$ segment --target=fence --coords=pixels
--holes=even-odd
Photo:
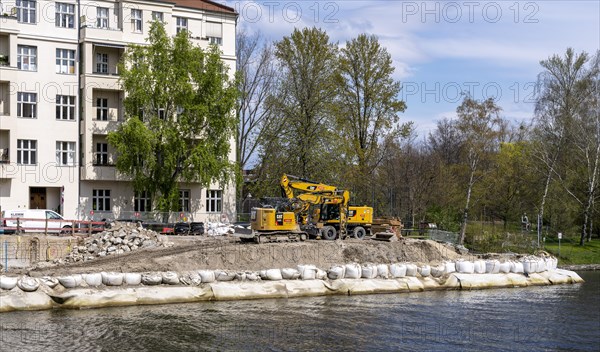
[[[79,244],[79,240],[70,239],[66,240],[65,239],[59,240],[41,239],[37,237],[30,237],[14,236],[10,240],[6,239],[0,242],[0,268],[7,272],[9,268],[20,268],[27,267],[41,261],[52,261],[66,256],[71,250],[75,246]]]

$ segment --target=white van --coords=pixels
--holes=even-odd
[[[10,210],[2,211],[3,224],[1,225],[5,228],[4,233],[14,232],[17,227],[17,218],[19,218],[19,226],[22,232],[26,232],[45,233],[47,223],[48,232],[58,233],[61,232],[70,232],[73,225],[73,223],[65,220],[61,215],[51,210],[43,209],[21,209],[17,210]]]

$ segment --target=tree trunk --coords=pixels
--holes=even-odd
[[[460,239],[459,244],[464,244],[467,226],[468,216],[471,195],[474,181],[474,175],[475,171],[472,169],[471,171],[467,194],[466,202],[463,214],[463,223],[461,227]]]

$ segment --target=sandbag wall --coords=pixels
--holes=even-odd
[[[19,310],[35,310],[57,308],[88,308],[127,305],[172,303],[214,300],[225,300],[332,295],[336,294],[345,295],[373,293],[394,293],[430,290],[469,289],[574,283],[583,281],[575,272],[557,269],[557,258],[549,257],[542,258],[530,256],[518,261],[487,260],[444,262],[433,265],[408,263],[380,264],[360,264],[354,263],[335,265],[326,270],[310,265],[299,265],[295,268],[271,269],[256,271],[199,270],[179,273],[172,272],[122,273],[106,272],[35,278],[27,276],[16,277],[0,276],[0,312]]]

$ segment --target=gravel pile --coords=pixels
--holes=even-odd
[[[55,262],[78,262],[92,260],[98,257],[104,257],[112,255],[118,255],[144,248],[165,247],[172,247],[173,243],[169,241],[166,236],[161,235],[154,231],[146,229],[134,223],[117,223],[112,223],[110,228],[102,232],[93,235],[85,240],[84,245],[74,246],[71,252],[62,260],[58,260]]]

